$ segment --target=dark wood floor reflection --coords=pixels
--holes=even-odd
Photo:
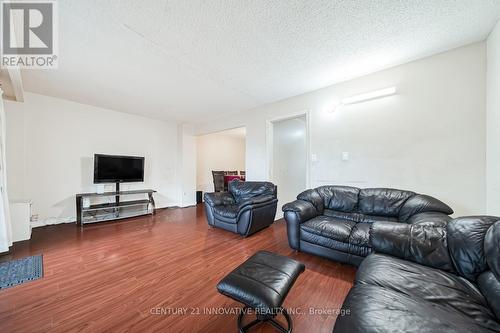
[[[306,264],[306,272],[301,275],[285,301],[285,306],[298,312],[292,316],[296,332],[331,332],[336,316],[326,312],[340,307],[354,279],[355,268],[310,255],[294,252],[288,247],[284,221],[280,220],[271,227],[248,238],[244,238],[222,230],[207,227],[203,209],[200,205],[192,208],[160,210],[156,215],[97,225],[91,225],[81,229],[72,224],[52,226],[34,229],[31,241],[14,244],[11,255],[0,257],[0,261],[36,254],[44,254],[44,275],[42,279],[0,291],[0,332],[232,332],[236,332],[236,315],[231,313],[223,314],[221,310],[241,307],[238,303],[218,294],[215,287],[218,281],[232,269],[258,250],[265,249],[289,256]],[[276,332],[273,328],[262,325],[249,332]],[[312,308],[316,314],[309,314]]]

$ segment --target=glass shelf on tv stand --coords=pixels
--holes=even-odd
[[[153,195],[156,191],[148,189],[149,190],[138,190],[100,193],[84,193],[76,195],[77,213],[77,225],[82,226],[85,224],[115,220],[138,216],[150,214],[154,214],[155,210],[155,203],[153,197]],[[115,197],[115,202],[100,203],[91,205],[84,207],[83,203],[84,199],[90,200],[90,198],[101,197],[105,197],[110,196]],[[148,198],[141,200],[122,201],[120,197],[127,195],[137,195],[139,194],[147,194]]]

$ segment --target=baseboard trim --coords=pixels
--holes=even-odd
[[[76,221],[76,217],[64,217],[58,218],[54,217],[51,217],[37,221],[32,221],[31,223],[31,227],[34,228],[43,227],[43,226],[60,224],[69,223],[75,223]]]
[[[192,203],[187,203],[180,206],[178,207],[185,208],[195,206],[198,204],[195,202]]]

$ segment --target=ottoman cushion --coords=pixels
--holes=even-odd
[[[219,292],[251,308],[255,309],[262,315],[268,314],[272,316],[276,314],[276,310],[280,308],[288,293],[298,276],[305,270],[305,266],[299,262],[284,256],[265,251],[259,251],[226,276],[217,286]]]

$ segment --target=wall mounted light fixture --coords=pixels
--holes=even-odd
[[[343,99],[329,110],[330,113],[332,113],[346,105],[359,103],[368,101],[385,97],[390,96],[396,94],[397,90],[395,86],[373,91],[356,95],[351,96]]]
[[[345,98],[342,100],[341,104],[345,105],[359,103],[384,97],[390,96],[395,94],[397,90],[396,91],[396,87],[389,87],[383,89],[377,90],[370,92],[360,94]]]

